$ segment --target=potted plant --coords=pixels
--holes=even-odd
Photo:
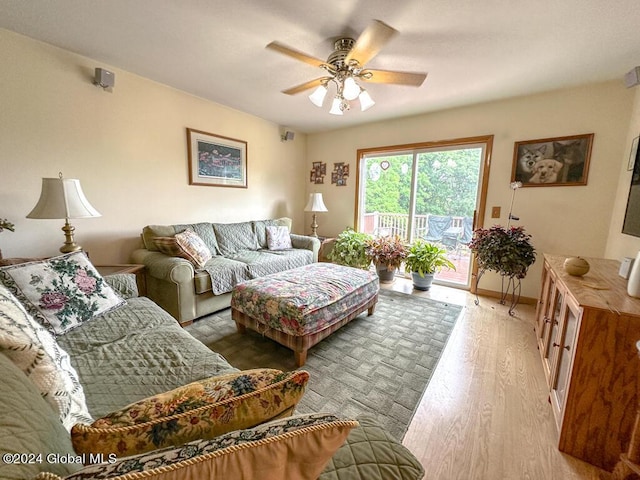
[[[448,259],[446,250],[435,244],[418,239],[409,247],[405,261],[406,268],[412,275],[413,285],[415,289],[425,291],[430,289],[435,274],[443,268],[446,268],[455,270],[455,265]]]
[[[522,226],[505,228],[497,224],[488,229],[476,229],[473,234],[473,238],[469,245],[470,250],[476,255],[479,271],[476,278],[476,290],[481,277],[486,270],[498,272],[503,278],[500,303],[505,305],[507,296],[511,291],[511,299],[509,314],[514,316],[514,309],[519,301],[520,293],[520,280],[525,277],[529,266],[535,262],[535,250],[530,241],[531,236],[526,234]],[[480,300],[476,298],[476,306]]]
[[[494,271],[503,276],[521,279],[525,277],[529,266],[535,262],[535,250],[530,241],[531,236],[526,234],[522,226],[505,228],[496,224],[488,229],[476,229],[473,234],[473,238],[469,245],[470,250],[475,254],[480,272],[488,270]]]
[[[6,229],[12,232],[16,231],[15,230],[15,225],[7,220],[8,219],[0,219],[0,232],[1,232]],[[0,249],[0,259],[2,259],[2,253]]]
[[[355,231],[351,228],[348,228],[337,236],[333,248],[326,258],[333,262],[342,265],[365,269],[369,267],[371,261],[366,252],[367,243],[371,237],[369,234]]]
[[[394,281],[396,271],[400,266],[406,257],[407,252],[407,248],[403,240],[399,235],[389,235],[369,239],[366,248],[366,254],[376,267],[380,282],[385,283],[390,283]]]

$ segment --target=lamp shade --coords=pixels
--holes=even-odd
[[[304,210],[307,212],[327,212],[328,210],[325,205],[323,201],[322,193],[311,193],[307,204]]]
[[[309,98],[313,104],[319,107],[322,107],[325,97],[328,91],[327,87],[324,85],[320,85],[309,97]]]
[[[100,217],[101,215],[98,211],[94,209],[85,196],[78,179],[61,178],[43,178],[41,193],[38,202],[31,212],[27,216],[27,218],[40,219],[70,219],[81,218]]]

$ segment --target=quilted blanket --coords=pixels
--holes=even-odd
[[[71,361],[79,376],[84,390],[89,411],[94,418],[98,418],[124,406],[152,395],[168,391],[188,383],[216,375],[237,371],[220,355],[212,351],[181,328],[174,319],[146,297],[128,298],[127,305],[87,322],[80,327],[57,337],[59,343],[70,355]]]

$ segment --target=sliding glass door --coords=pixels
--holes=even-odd
[[[449,259],[456,265],[456,271],[443,271],[436,275],[435,281],[462,287],[469,287],[471,275],[471,257],[467,244],[471,239],[476,213],[482,200],[482,179],[487,174],[491,137],[478,138],[433,144],[423,144],[359,151],[357,224],[358,230],[378,236],[398,234],[409,243],[419,238],[438,244],[447,250]]]

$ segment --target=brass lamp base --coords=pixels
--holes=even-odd
[[[63,246],[59,250],[63,253],[70,253],[80,251],[82,251],[82,247],[80,245],[76,244],[73,235],[74,229],[76,228],[69,224],[68,219],[66,218],[65,225],[61,228],[65,235],[65,242]]]
[[[311,226],[312,232],[310,236],[317,238],[318,238],[317,229],[319,225],[317,223],[317,214],[315,213],[313,213],[312,218],[312,222]]]

